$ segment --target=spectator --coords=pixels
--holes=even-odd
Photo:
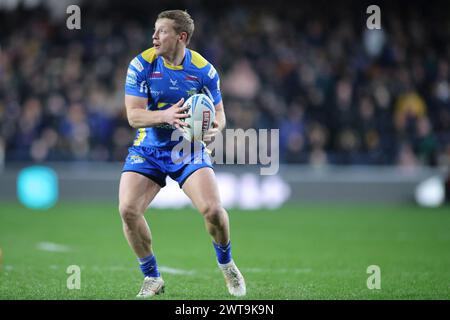
[[[411,166],[419,164],[434,166],[447,163],[450,146],[450,59],[448,23],[440,13],[450,9],[448,5],[423,7],[411,3],[407,12],[396,3],[384,3],[390,15],[383,16],[383,29],[372,33],[360,19],[362,9],[357,1],[349,3],[343,11],[339,4],[328,3],[325,12],[318,3],[286,2],[282,4],[261,2],[257,5],[243,4],[236,0],[216,3],[214,10],[201,1],[179,1],[170,6],[188,8],[198,24],[191,45],[221,69],[222,87],[229,128],[281,128],[281,159],[288,163],[337,164],[396,164]],[[127,65],[131,58],[151,45],[152,26],[148,15],[163,10],[166,3],[144,2],[149,10],[136,10],[135,2],[125,5],[114,0],[100,3],[83,2],[82,30],[69,31],[44,8],[0,12],[2,45],[0,51],[0,139],[5,161],[28,160],[40,161],[75,160],[122,161],[134,131],[127,125],[123,103],[123,85]],[[96,12],[108,13],[95,17]]]

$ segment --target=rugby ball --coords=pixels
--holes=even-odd
[[[191,116],[183,120],[190,126],[182,128],[184,129],[183,134],[184,138],[191,142],[196,141],[202,141],[204,133],[205,133],[210,129],[215,118],[215,108],[213,103],[207,95],[203,94],[196,94],[189,97],[185,102],[183,106],[188,106],[189,108],[186,112]]]

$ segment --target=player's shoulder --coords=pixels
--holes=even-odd
[[[156,54],[154,47],[147,49],[139,54],[131,60],[130,65],[134,67],[138,72],[140,72],[147,68],[150,65],[156,60],[158,56]]]
[[[211,64],[199,53],[191,49],[188,49],[190,53],[191,57],[191,64],[195,67],[199,69],[202,69]]]
[[[214,78],[217,73],[216,70],[212,64],[207,60],[199,53],[191,49],[188,49],[191,55],[191,65],[193,66],[206,76],[211,77],[209,78]]]
[[[157,58],[156,52],[154,47],[152,47],[142,52],[139,56],[141,56],[144,61],[149,64],[154,62]]]

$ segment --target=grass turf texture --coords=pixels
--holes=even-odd
[[[232,230],[233,255],[247,282],[247,299],[450,299],[450,211],[448,207],[434,210],[403,206],[303,206],[287,207],[273,211],[249,211],[229,210]],[[142,283],[142,277],[136,260],[123,237],[120,220],[115,204],[72,204],[62,203],[48,211],[32,211],[15,204],[2,204],[0,211],[0,246],[3,251],[3,265],[0,272],[0,299],[134,299]],[[168,210],[151,209],[146,214],[154,239],[154,249],[166,283],[166,293],[154,299],[231,299],[226,290],[223,278],[216,265],[214,251],[200,215],[192,209]],[[68,290],[65,284],[69,275],[65,271],[69,265],[81,266],[81,290]],[[381,269],[381,290],[368,290],[366,283],[369,276],[366,272],[368,265],[378,265]],[[38,250],[37,243],[50,242],[68,246],[68,252],[55,252]]]

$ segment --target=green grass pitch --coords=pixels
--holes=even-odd
[[[309,205],[285,207],[274,211],[266,210],[251,211],[229,210],[230,217],[234,259],[246,278],[248,295],[242,299],[450,299],[450,208],[424,209],[413,206],[345,206]],[[11,203],[0,205],[0,246],[3,252],[3,260],[0,272],[0,299],[133,299],[140,288],[142,277],[135,258],[122,233],[121,222],[115,204],[89,204],[61,203],[49,211],[33,211]],[[192,209],[166,210],[150,209],[146,214],[154,239],[154,248],[166,285],[166,293],[154,299],[229,299],[222,276],[216,265],[214,251],[200,215]],[[378,265],[381,270],[381,289],[368,290],[367,285],[367,268],[371,265]],[[81,289],[67,289],[68,265],[78,265],[81,269]],[[41,249],[42,243],[52,243],[64,246],[61,251],[52,251],[52,246]]]

